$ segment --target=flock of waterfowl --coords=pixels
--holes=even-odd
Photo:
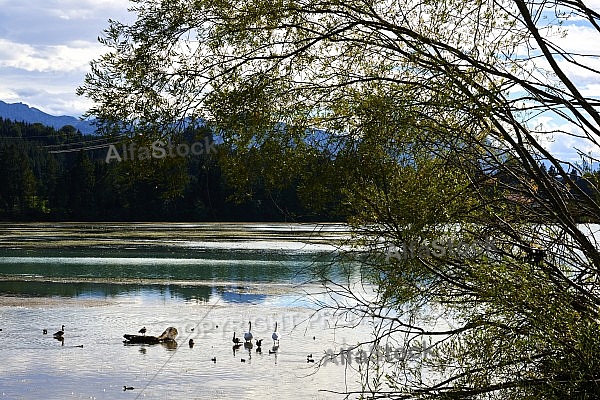
[[[232,339],[233,345],[233,353],[243,345],[245,349],[251,350],[253,347],[252,341],[254,338],[252,331],[252,324],[249,320],[248,327],[248,331],[243,334],[243,341],[237,336],[234,330]],[[273,340],[273,348],[269,350],[269,354],[274,354],[278,351],[279,347],[280,334],[277,331],[277,322],[275,322],[275,327],[271,337]],[[255,339],[256,348],[256,352],[260,354],[262,353],[262,345],[263,339]],[[138,331],[145,339],[147,330],[145,326]],[[188,347],[193,348],[195,344],[194,340],[190,338],[188,341]],[[134,390],[133,386],[123,386],[123,391]],[[315,362],[312,358],[312,354],[307,356],[307,362]],[[209,360],[216,364],[217,360],[217,357],[213,357]],[[123,335],[128,338],[130,343],[133,335]],[[246,362],[246,358],[239,358],[242,363]],[[168,328],[162,336],[170,329],[174,329],[176,328]],[[191,332],[193,332],[195,328],[191,328]],[[177,333],[175,329],[175,336]],[[142,337],[136,337],[139,339]]]
[[[252,324],[250,320],[248,323],[248,331],[243,334],[244,339],[243,341],[238,337],[236,337],[236,333],[234,330],[232,339],[234,355],[237,349],[239,349],[243,344],[245,348],[249,349],[253,348],[252,341],[254,337],[252,333]],[[273,348],[269,350],[269,354],[274,354],[278,350],[280,338],[280,334],[276,331],[279,323],[275,322],[274,330],[271,336],[273,343]],[[60,330],[53,334],[54,338],[62,342],[64,341],[65,325],[62,325]],[[257,354],[258,353],[262,353],[262,344],[263,338],[255,340]],[[145,336],[147,331],[146,327],[144,326],[137,332]],[[195,344],[194,339],[189,339],[188,344],[191,349]],[[307,356],[307,362],[314,362],[312,354]],[[43,329],[44,336],[48,333],[47,329]],[[216,362],[216,357],[212,357],[211,361]],[[241,359],[241,362],[245,362],[245,359]],[[76,347],[83,347],[82,345]],[[193,328],[190,330],[193,332]]]
[[[243,345],[247,348],[252,346],[252,339],[255,337],[252,333],[252,324],[250,320],[248,323],[248,331],[243,334],[244,339],[243,343],[239,337],[236,337],[236,333],[234,330],[232,341],[234,344],[234,352]],[[268,351],[270,355],[277,351],[280,339],[280,335],[277,331],[278,323],[275,322],[274,330],[271,336],[273,343],[273,349]],[[56,340],[64,341],[65,325],[62,325],[60,330],[54,333],[53,336]],[[261,353],[262,351],[262,343],[263,339],[257,339],[255,343],[257,347],[256,352]],[[145,336],[147,330],[145,326],[137,332]],[[188,343],[190,348],[194,346],[195,343],[193,339],[189,339]],[[44,335],[48,333],[47,329],[43,329],[43,333]],[[216,357],[210,360],[216,363]],[[307,357],[312,359],[312,354]],[[242,359],[242,363],[246,360]]]
[[[250,349],[253,347],[252,342],[254,336],[251,331],[251,321],[248,322],[249,326],[248,331],[244,333],[244,343],[240,338],[236,337],[236,333],[234,330],[232,340],[233,344],[233,348],[234,354],[237,349],[239,349],[243,344],[246,349]],[[275,354],[279,347],[279,334],[277,331],[277,322],[275,322],[275,328],[271,336],[273,340],[273,346],[272,350],[269,350],[269,354]],[[262,343],[263,339],[256,339],[255,343],[257,347],[256,350],[257,353],[262,353]],[[245,362],[245,359],[241,358],[240,362]],[[216,362],[216,358],[212,361]]]
[[[243,340],[236,336],[236,332],[234,330],[232,339],[234,355],[237,349],[239,349],[242,345],[247,349],[252,349],[253,346],[252,341],[255,337],[252,333],[252,324],[250,320],[248,323],[248,331],[243,334]],[[272,349],[269,349],[269,354],[274,354],[278,351],[280,338],[280,334],[277,331],[277,322],[275,322],[274,330],[271,335],[273,341],[273,345]],[[62,325],[60,330],[59,330],[52,335],[52,337],[64,343],[65,325]],[[255,339],[256,351],[258,353],[262,353],[262,343],[264,339]],[[145,326],[138,330],[141,335],[145,336],[147,330]],[[307,357],[307,363],[311,363],[315,361],[310,353]],[[123,386],[123,391],[134,390],[134,387],[128,386]],[[189,339],[188,344],[191,349],[195,343],[193,339]],[[48,330],[44,328],[42,332],[44,335],[48,334]],[[216,357],[212,357],[211,361],[216,364],[217,358]],[[240,362],[246,362],[246,359],[242,358],[241,357]],[[83,345],[75,346],[76,347],[83,347]],[[193,328],[190,330],[193,332]]]
[[[249,321],[249,327],[248,331],[244,333],[244,343],[251,343],[254,336],[251,331],[251,321]],[[274,347],[279,344],[279,334],[277,331],[277,322],[275,322],[275,328],[272,336]],[[232,342],[236,345],[242,345],[242,342],[240,338],[236,337],[236,333],[234,330]],[[261,348],[263,339],[259,339],[261,340],[256,340],[256,344],[258,348]],[[257,348],[257,352],[261,352],[258,350]]]

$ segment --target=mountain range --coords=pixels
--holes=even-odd
[[[34,108],[22,103],[7,103],[0,100],[0,117],[18,122],[35,123],[40,123],[44,125],[59,129],[66,125],[70,125],[76,128],[83,134],[92,134],[96,131],[95,127],[90,121],[82,120],[72,116],[55,116],[44,112],[36,108]]]

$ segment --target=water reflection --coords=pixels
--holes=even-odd
[[[273,346],[273,348],[269,350],[269,356],[273,356],[274,358],[274,364],[277,364],[278,357],[278,353],[279,347],[277,344],[277,346]]]
[[[269,300],[270,294],[253,292],[258,289],[239,285],[229,285],[225,283],[218,283],[218,286],[201,284],[196,285],[174,284],[147,284],[86,282],[72,281],[60,282],[40,280],[24,280],[11,279],[0,282],[0,295],[24,297],[41,297],[98,300],[125,298],[166,299],[202,304],[200,303],[221,302],[235,304],[261,304]],[[298,304],[297,295],[293,295],[292,286],[278,286],[279,301]],[[286,289],[289,293],[287,297],[283,293]]]
[[[262,302],[267,299],[267,295],[263,294],[259,294],[245,293],[237,291],[218,291],[221,299],[226,302],[231,303],[246,303],[257,304]]]
[[[178,345],[178,343],[177,342],[173,340],[174,341],[169,341],[161,342],[160,345],[167,350],[176,350]]]
[[[177,285],[149,285],[131,284],[76,282],[69,281],[68,283],[58,282],[6,280],[8,281],[0,281],[0,294],[29,297],[54,297],[98,299],[131,296],[158,297],[168,297],[190,301],[196,301],[205,302],[209,301],[213,292],[213,288],[205,286],[199,286],[189,287]]]
[[[333,281],[348,274],[344,266],[335,263],[337,251],[327,250],[323,240],[315,244],[316,225],[222,225],[122,224],[51,224],[43,228],[33,225],[7,226],[11,239],[0,240],[0,295],[31,297],[53,297],[102,299],[126,297],[160,299],[174,299],[198,303],[217,301],[238,304],[263,304],[274,299],[289,305],[296,299],[286,298],[284,292],[311,279],[319,271],[327,271]],[[327,227],[329,234],[340,235],[340,225]],[[265,290],[265,285],[270,285],[273,290]],[[310,241],[312,246],[308,246],[302,240]],[[213,240],[222,237],[226,240]]]
[[[139,352],[142,354],[146,354],[148,347],[154,347],[159,345],[166,350],[176,350],[178,346],[177,341],[165,341],[157,343],[152,344],[144,343],[135,343],[128,341],[124,340],[123,345],[127,347],[139,347]]]
[[[332,225],[328,226],[277,224],[231,225],[199,224],[88,224],[12,225],[3,225],[6,235],[0,242],[0,276],[8,277],[86,280],[105,280],[119,282],[129,280],[160,280],[198,282],[226,281],[252,283],[264,283],[283,282],[297,284],[306,280],[307,275],[334,262],[338,253],[328,237],[338,237],[342,226]],[[322,230],[325,236],[318,234]]]

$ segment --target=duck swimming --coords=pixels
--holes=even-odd
[[[53,337],[58,338],[62,338],[64,334],[64,330],[65,326],[63,324],[60,330],[53,334]]]

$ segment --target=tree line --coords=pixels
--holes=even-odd
[[[84,135],[69,124],[59,130],[37,123],[32,124],[0,118],[0,218],[4,220],[85,220],[108,221],[336,221],[343,218],[334,207],[317,209],[306,204],[297,196],[297,183],[293,182],[278,189],[267,189],[260,180],[255,180],[243,197],[236,194],[225,178],[220,165],[218,144],[214,144],[214,154],[189,154],[184,157],[171,157],[127,160],[123,150],[129,151],[131,144],[103,140],[96,135]],[[107,153],[111,147],[107,143],[114,143],[112,157],[107,163]],[[116,160],[115,149],[122,158],[120,162]]]
[[[265,165],[261,165],[259,151],[251,151],[245,155],[244,166],[232,165],[222,146],[214,143],[214,154],[177,154],[173,144],[167,155],[168,142],[164,141],[158,157],[148,156],[146,162],[140,161],[135,152],[145,148],[130,142],[107,142],[94,135],[85,135],[68,124],[59,130],[37,123],[18,122],[0,118],[0,218],[7,220],[184,221],[347,221],[348,209],[343,206],[342,188],[352,160],[356,160],[356,154],[322,152],[312,156],[310,164],[302,175],[305,179],[287,180],[284,184],[275,187],[265,179],[274,171],[265,171]],[[520,192],[518,179],[501,171],[489,171],[481,186],[487,186],[490,198],[499,184],[513,188],[507,195],[517,206],[530,205],[536,199]],[[590,164],[583,164],[579,171],[571,169],[570,180],[588,195],[598,199],[597,183],[600,179],[600,170],[593,171]],[[548,170],[542,163],[541,168],[558,182],[564,181],[552,165]],[[421,200],[413,199],[415,203],[430,201],[432,193],[424,193]],[[240,179],[247,183],[241,194],[238,186]],[[402,174],[410,178],[411,168]],[[240,174],[248,170],[252,172],[240,178]],[[571,187],[574,200],[578,193]],[[589,220],[589,216],[582,215],[581,220]],[[210,134],[206,129],[200,135]],[[195,138],[187,137],[189,143]]]

